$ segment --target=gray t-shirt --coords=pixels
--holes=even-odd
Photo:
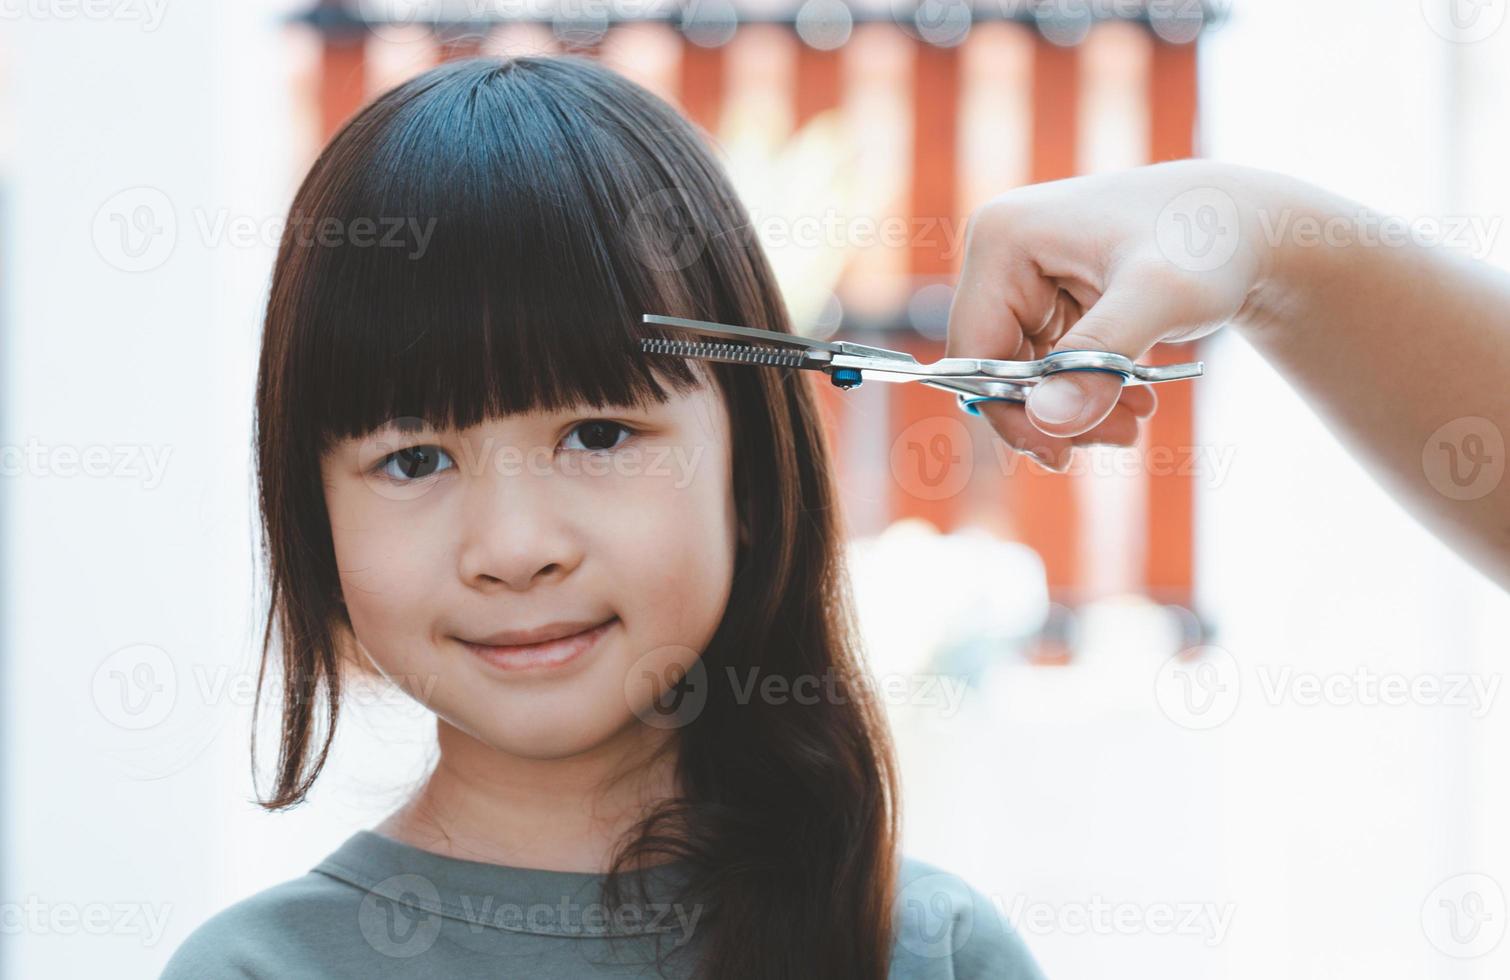
[[[654,961],[658,944],[666,978],[695,978],[703,906],[684,900],[675,889],[686,867],[678,861],[628,876],[627,905],[611,915],[599,891],[603,875],[509,867],[442,856],[363,829],[303,876],[265,890],[224,909],[193,932],[169,961],[163,980],[202,980],[225,977],[291,980],[295,978],[470,977],[578,980],[585,977],[648,978],[659,977]],[[1021,941],[989,899],[957,877],[904,855],[897,904],[902,919],[888,972],[891,980],[1042,980],[1042,975]],[[644,881],[643,896],[633,882]]]

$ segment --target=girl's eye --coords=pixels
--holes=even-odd
[[[602,419],[596,419],[583,422],[574,427],[567,436],[565,448],[597,452],[612,450],[623,443],[618,434],[633,435],[635,431],[620,423]],[[577,446],[568,445],[574,436],[580,435],[583,445]]]
[[[424,478],[449,467],[442,464],[442,459],[448,464],[454,466],[448,454],[435,445],[420,445],[397,451],[386,456],[378,467],[381,473],[396,482],[405,482]]]

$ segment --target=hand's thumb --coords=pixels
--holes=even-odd
[[[1107,291],[1055,344],[1054,350],[1097,350],[1122,354],[1136,360],[1178,324],[1173,321],[1175,297],[1162,290],[1133,282],[1134,277],[1124,272]],[[1100,424],[1117,404],[1123,384],[1120,377],[1112,373],[1084,370],[1056,374],[1037,384],[1026,402],[1029,421],[1046,434],[1062,437],[1076,436]]]

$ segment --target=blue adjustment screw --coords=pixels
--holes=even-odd
[[[863,380],[860,369],[846,368],[840,368],[832,371],[830,375],[831,382],[834,386],[847,390],[860,386]]]

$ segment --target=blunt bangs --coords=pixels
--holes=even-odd
[[[300,266],[287,337],[291,350],[286,407],[303,421],[315,452],[396,419],[418,417],[438,428],[466,428],[488,417],[586,406],[632,406],[665,400],[664,382],[683,392],[700,380],[683,360],[641,354],[637,341],[656,332],[640,323],[646,311],[706,316],[706,269],[665,261],[655,204],[672,198],[708,199],[701,173],[680,172],[656,150],[655,138],[691,139],[687,129],[652,100],[625,102],[622,78],[563,68],[553,61],[469,59],[442,68],[390,93],[357,118],[317,166],[341,175],[291,218],[280,249],[308,254],[280,256],[280,264]]]

